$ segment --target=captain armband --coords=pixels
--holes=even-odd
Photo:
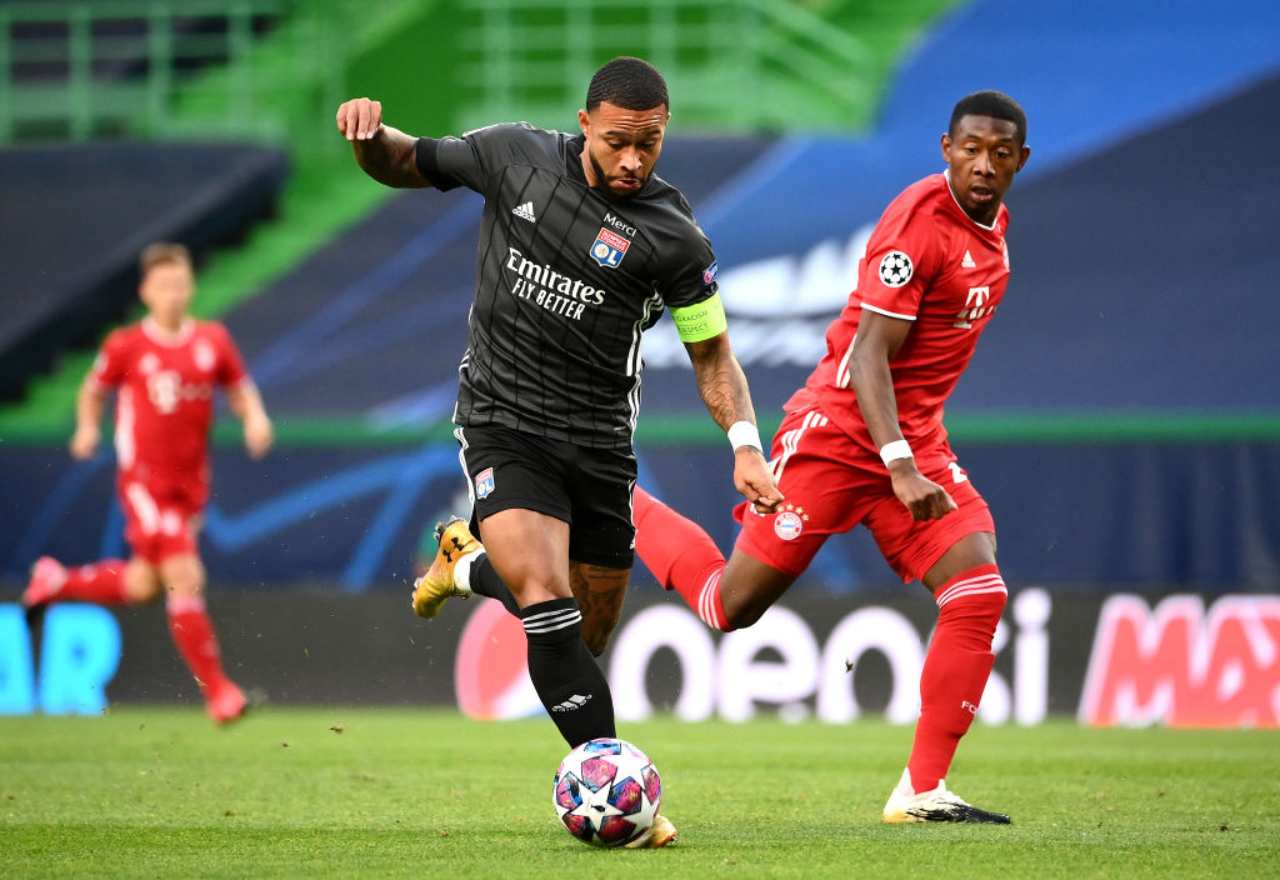
[[[727,319],[720,295],[717,293],[709,298],[693,305],[675,308],[671,312],[681,341],[685,343],[701,342],[719,335],[727,330]]]

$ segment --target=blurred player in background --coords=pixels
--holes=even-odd
[[[133,552],[130,561],[111,559],[69,569],[48,556],[37,560],[22,603],[33,611],[54,602],[77,601],[107,605],[143,603],[164,595],[172,638],[201,690],[209,716],[218,723],[232,722],[246,711],[244,692],[224,673],[218,643],[204,603],[205,572],[196,547],[200,518],[209,493],[208,437],[213,418],[213,387],[224,388],[231,410],[243,423],[245,444],[251,457],[262,458],[272,445],[273,430],[260,398],[226,329],[220,323],[195,320],[187,313],[195,288],[191,256],[181,244],[156,243],[142,252],[140,296],[148,312],[142,322],[110,333],[79,393],[71,452],[76,459],[92,459],[99,445],[101,419],[108,391],[118,389],[115,437],[120,501],[127,520],[126,538]]]
[[[973,721],[995,658],[990,647],[1008,595],[996,563],[995,527],[987,505],[955,459],[942,421],[944,404],[970,360],[979,338],[1003,299],[1010,271],[1005,232],[1010,218],[1002,199],[1028,158],[1025,114],[1016,102],[999,92],[978,92],[958,101],[940,145],[947,170],[911,185],[888,206],[870,238],[849,303],[827,332],[828,351],[806,383],[786,404],[784,419],[774,439],[772,466],[786,503],[770,516],[736,510],[743,526],[728,563],[703,530],[636,487],[637,552],[666,589],[675,589],[709,626],[725,631],[754,624],[807,567],[828,536],[865,524],[891,566],[907,582],[919,579],[934,595],[940,613],[921,676],[922,708],[908,765],[882,812],[885,822],[948,821],[1008,823],[1008,817],[974,808],[947,790],[944,779],[959,741]]]
[[[521,620],[528,640],[528,674],[545,708],[570,746],[616,734],[611,692],[594,659],[617,621],[634,557],[632,493],[637,473],[632,441],[640,400],[640,337],[669,307],[693,363],[700,394],[735,448],[735,484],[748,499],[770,508],[780,500],[764,457],[745,376],[731,350],[717,288],[715,255],[680,192],[653,173],[670,115],[667,85],[658,71],[640,59],[619,57],[594,74],[575,136],[516,124],[491,125],[456,138],[414,138],[383,124],[380,103],[365,98],[346,102],[337,111],[337,128],[353,145],[357,162],[371,177],[394,187],[470,188],[486,198],[478,248],[477,283],[454,418],[464,474],[473,491],[473,524],[484,546],[460,519],[441,528],[440,555],[416,585],[414,611],[433,618],[447,598],[476,593],[500,599]],[[646,843],[660,846],[674,837],[674,828],[662,818]]]

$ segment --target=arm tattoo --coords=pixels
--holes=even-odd
[[[736,422],[746,420],[754,423],[755,417],[746,377],[740,365],[726,344],[717,348],[714,355],[703,358],[694,357],[694,370],[700,394],[712,417],[722,429],[726,430]]]

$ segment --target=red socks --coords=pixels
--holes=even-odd
[[[166,605],[172,639],[204,694],[208,697],[228,683],[220,661],[220,650],[211,622],[206,612],[203,598],[199,596],[177,596],[170,593]]]
[[[991,644],[1007,598],[1007,591],[996,565],[983,565],[962,573],[948,581],[936,594],[939,614],[935,631],[926,656],[921,679],[921,712],[908,765],[913,789],[918,793],[932,790],[946,775],[959,742],[972,723],[994,662]]]
[[[658,501],[637,484],[633,497],[633,516],[636,529],[636,552],[665,590],[674,589],[708,626],[723,631],[730,630],[718,586],[725,566],[725,559],[709,536],[699,526]]]
[[[79,601],[105,605],[125,604],[128,600],[125,590],[124,573],[127,562],[117,559],[107,559],[94,564],[68,568],[66,572],[66,580],[57,594],[57,601]]]

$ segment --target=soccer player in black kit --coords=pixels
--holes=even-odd
[[[640,403],[641,335],[669,308],[689,353],[701,396],[734,448],[734,486],[762,512],[771,512],[781,500],[764,456],[745,376],[732,352],[717,287],[715,255],[680,192],[653,173],[670,115],[667,87],[659,71],[639,58],[617,58],[596,71],[578,116],[581,135],[541,130],[525,124],[498,124],[454,138],[414,138],[382,123],[381,103],[362,97],[339,107],[336,127],[352,144],[358,165],[374,179],[393,187],[471,188],[485,197],[477,255],[477,283],[454,418],[461,459],[473,499],[471,526],[459,519],[440,527],[437,559],[416,583],[412,604],[420,617],[435,617],[446,598],[476,593],[501,600],[525,625],[530,678],[545,708],[570,746],[616,734],[610,687],[595,661],[617,621],[635,553],[631,501],[637,473],[632,441]],[[639,845],[662,846],[675,838],[675,827],[661,816]]]

